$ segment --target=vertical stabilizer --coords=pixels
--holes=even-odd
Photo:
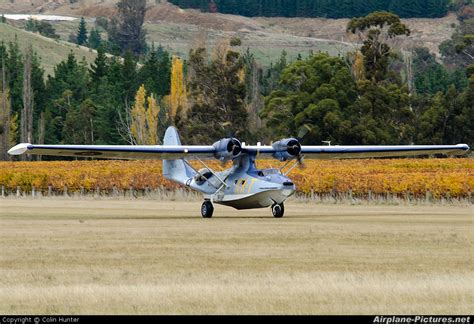
[[[195,175],[195,171],[191,168],[181,159],[177,160],[163,160],[163,176],[170,180],[181,184],[185,184],[187,180]],[[171,125],[167,130],[164,137],[163,146],[181,146],[181,142],[179,136],[179,134],[176,128]]]

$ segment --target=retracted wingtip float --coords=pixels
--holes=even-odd
[[[19,144],[10,149],[8,152],[9,155],[21,155],[28,151],[28,147],[32,145],[28,143],[22,143],[20,144]]]

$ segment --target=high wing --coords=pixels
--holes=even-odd
[[[416,145],[394,146],[301,146],[301,153],[305,159],[345,159],[395,157],[405,157],[422,156],[438,154],[453,155],[465,155],[469,150],[469,146],[465,144],[460,144],[456,145]],[[244,151],[255,154],[260,158],[274,158],[279,151],[271,146],[245,146]]]
[[[208,160],[216,158],[217,150],[215,146],[188,146],[176,145],[154,146],[107,146],[85,145],[36,145],[22,143],[9,150],[9,155],[19,155],[26,154],[72,157],[89,157],[107,159],[118,159],[157,160],[192,159],[196,158]],[[301,154],[306,159],[338,159],[361,158],[394,157],[407,157],[439,154],[452,155],[465,155],[469,149],[469,145],[464,144],[456,145],[436,145],[382,146],[301,146]],[[260,159],[265,158],[273,158],[286,151],[280,151],[271,146],[244,146],[241,153],[255,155]]]
[[[107,146],[85,145],[36,145],[23,143],[17,145],[7,152],[11,155],[17,155],[28,154],[69,157],[91,157],[104,159],[145,160],[157,160],[161,159],[168,160],[187,158],[213,159],[216,149],[212,146],[183,146],[179,145],[169,146]]]

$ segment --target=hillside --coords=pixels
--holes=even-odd
[[[238,35],[242,40],[242,49],[249,47],[255,51],[257,56],[265,61],[272,60],[284,49],[288,51],[291,57],[300,53],[323,51],[335,55],[353,49],[355,43],[359,41],[357,37],[345,34],[348,19],[302,18],[256,17],[252,18],[235,15],[215,13],[205,13],[192,9],[181,9],[169,3],[162,3],[157,5],[150,5],[147,12],[146,20],[150,40],[162,44],[179,53],[185,53],[198,41],[205,41],[208,45],[212,45],[221,38],[229,38]],[[402,19],[412,30],[411,36],[394,46],[405,49],[414,46],[426,46],[435,54],[439,54],[438,45],[451,37],[455,27],[458,23],[455,14],[450,14],[446,17],[433,19],[425,18]],[[73,14],[77,16],[95,17],[100,16],[112,17],[115,13],[114,1],[110,0],[98,5],[64,5],[49,13]]]
[[[17,37],[20,48],[25,49],[31,44],[40,57],[41,58],[42,66],[45,70],[45,75],[52,74],[55,65],[64,60],[71,51],[75,54],[78,59],[82,59],[83,56],[89,64],[93,62],[96,56],[94,51],[63,41],[59,41],[48,38],[35,33],[31,33],[7,24],[0,24],[0,41],[7,43],[15,40],[15,37]]]
[[[256,57],[264,66],[278,58],[282,50],[286,50],[291,58],[295,58],[298,53],[304,54],[321,51],[334,55],[342,54],[358,45],[358,38],[345,33],[348,19],[302,18],[268,18],[260,17],[250,18],[241,16],[215,13],[205,13],[192,9],[184,10],[162,0],[160,4],[150,1],[146,17],[146,26],[149,41],[162,45],[174,53],[185,57],[191,47],[204,44],[211,47],[223,39],[238,37],[242,40],[242,51],[248,47],[254,52]],[[43,0],[32,1],[35,5],[29,7],[24,4],[31,1],[17,0],[14,4],[0,5],[0,10],[12,13],[26,12],[71,15],[78,17],[86,16],[89,26],[94,26],[95,18],[100,16],[111,17],[117,13],[114,4],[117,0],[105,0],[98,4],[92,0],[81,0],[72,4],[64,0],[49,1]],[[435,54],[439,54],[438,46],[442,42],[450,38],[458,21],[453,13],[445,17],[433,19],[406,19],[402,20],[412,29],[412,35],[394,46],[400,49],[405,49],[415,46],[426,46]],[[63,40],[67,40],[70,33],[74,33],[77,27],[77,22],[55,22],[54,25]]]

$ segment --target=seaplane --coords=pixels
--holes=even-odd
[[[298,138],[288,138],[277,141],[270,145],[261,145],[249,146],[233,137],[222,139],[211,145],[204,146],[196,145],[182,145],[177,129],[171,125],[166,131],[162,145],[154,146],[55,145],[38,145],[27,143],[19,144],[9,150],[9,154],[14,156],[25,154],[71,157],[110,159],[140,160],[142,159],[163,160],[163,177],[203,194],[204,200],[201,207],[201,215],[205,218],[212,218],[214,211],[214,204],[229,206],[239,210],[271,207],[273,217],[280,218],[284,216],[284,202],[296,192],[296,186],[288,174],[306,159],[356,159],[398,157],[414,157],[430,155],[442,155],[457,156],[466,154],[469,150],[469,146],[465,144],[449,145],[414,145],[392,146],[339,146],[335,145],[313,146],[302,145]],[[275,159],[285,164],[280,168],[258,169],[255,162],[259,159]],[[205,162],[213,159],[219,160],[224,163],[231,162],[231,167],[223,171],[212,170]],[[203,166],[199,170],[190,164],[191,159],[197,161]]]

